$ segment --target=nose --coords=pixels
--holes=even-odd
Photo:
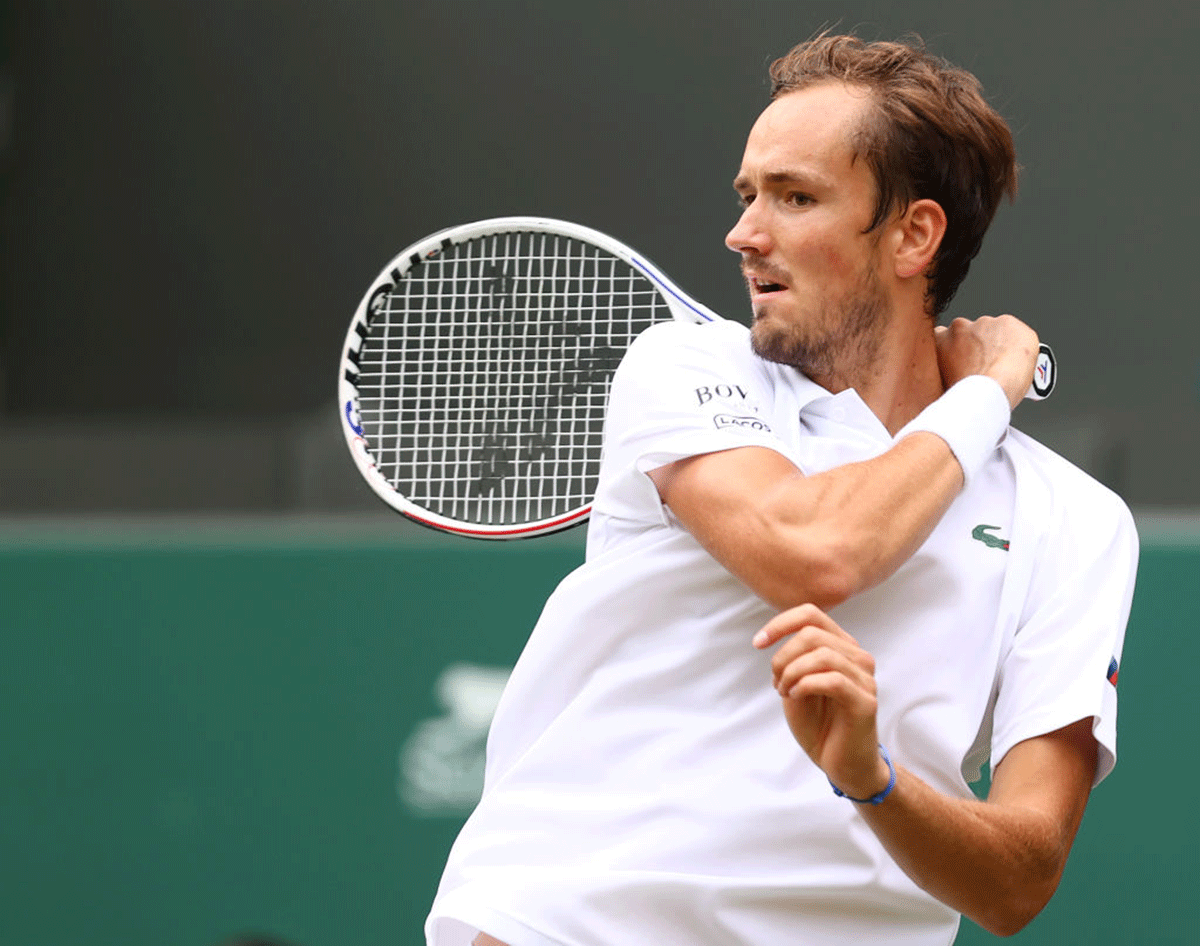
[[[725,244],[731,251],[741,254],[752,253],[765,256],[770,250],[770,236],[763,224],[761,213],[756,211],[755,203],[749,203],[744,209],[735,225],[726,235]]]

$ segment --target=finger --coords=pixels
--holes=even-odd
[[[799,705],[813,699],[822,698],[839,707],[853,719],[864,721],[873,719],[877,711],[877,700],[875,694],[860,687],[844,674],[834,670],[809,673],[797,681],[783,698],[787,702]]]
[[[837,623],[819,608],[812,604],[803,604],[780,613],[765,625],[755,636],[752,642],[755,647],[762,649],[773,645],[783,638],[798,631],[807,626],[814,626],[853,640]]]
[[[872,655],[859,646],[849,635],[837,635],[823,628],[808,625],[801,629],[784,641],[774,654],[771,661],[773,680],[777,684],[786,667],[795,661],[809,654],[822,649],[840,653],[864,672],[873,676],[875,665]]]
[[[875,678],[855,656],[834,648],[820,647],[791,661],[781,668],[774,683],[781,696],[793,696],[800,683],[805,677],[833,672],[841,675],[854,686],[874,698],[876,691]]]

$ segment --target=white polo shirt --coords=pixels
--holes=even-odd
[[[891,436],[853,390],[831,395],[792,369],[764,362],[750,352],[746,327],[727,323],[655,326],[635,342],[614,379],[601,480],[589,529],[587,561],[552,594],[509,681],[490,730],[485,794],[453,847],[426,928],[429,946],[466,946],[480,928],[514,946],[757,946],[775,942],[941,946],[953,940],[960,917],[915,886],[891,859],[850,802],[833,795],[827,779],[794,742],[771,684],[770,657],[749,642],[774,611],[713,560],[664,508],[646,471],[678,458],[748,445],[773,448],[809,474],[878,455],[894,445]],[[1116,496],[1028,438],[1013,432],[953,504],[925,544],[891,578],[830,612],[877,660],[879,735],[895,759],[943,793],[968,799],[981,762],[998,759],[1017,742],[1090,716],[1102,747],[1097,782],[1115,762],[1115,688],[1108,680],[1110,662],[1119,660],[1138,549],[1130,515]]]

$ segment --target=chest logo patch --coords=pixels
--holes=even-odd
[[[971,534],[972,538],[981,542],[990,548],[995,548],[1008,551],[1010,546],[1009,540],[1001,538],[992,534],[990,530],[997,530],[999,526],[980,524],[973,529]]]

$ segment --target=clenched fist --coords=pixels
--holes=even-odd
[[[972,321],[958,317],[948,325],[935,327],[935,337],[942,380],[947,388],[967,376],[977,374],[989,376],[1000,383],[1014,409],[1023,399],[1031,384],[1039,352],[1039,337],[1030,327],[1010,314],[997,317],[984,316]]]

